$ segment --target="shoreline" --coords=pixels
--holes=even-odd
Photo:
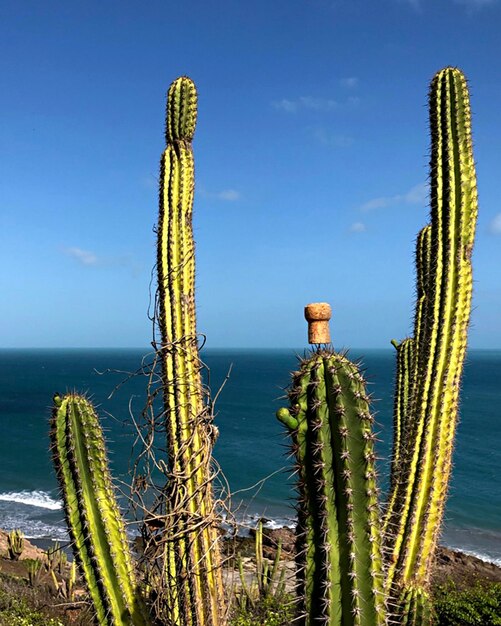
[[[453,549],[440,545],[437,550],[433,572],[431,578],[431,586],[436,587],[451,582],[462,588],[471,586],[478,582],[501,582],[501,566],[495,563],[458,549]],[[268,528],[263,526],[263,557],[274,560],[278,543],[282,543],[282,551],[280,560],[292,574],[294,568],[295,548],[295,534],[294,530],[286,526],[279,528]],[[238,535],[231,537],[226,534],[223,540],[223,553],[230,563],[241,555],[248,567],[252,568],[255,558],[255,529],[246,527],[246,536]],[[25,547],[21,560],[28,558],[44,558],[47,548],[54,545],[54,541],[49,537],[31,538],[25,537]],[[4,556],[7,551],[7,532],[0,529],[0,555]],[[61,546],[71,561],[73,557],[69,543],[62,543]],[[224,568],[230,571],[235,567],[228,567]],[[136,542],[136,546],[140,551],[140,547]]]
[[[482,583],[497,582],[501,583],[501,566],[495,563],[480,558],[457,549],[453,549],[439,545],[436,553],[435,562],[430,582],[431,587],[435,588],[452,582],[459,588],[466,588],[474,585],[478,582]],[[295,547],[294,549],[295,535],[293,530],[287,527],[269,530],[263,527],[263,557],[274,560],[278,543],[282,543],[282,552],[280,560],[286,563],[288,570],[294,563]],[[236,537],[234,555],[239,553],[248,560],[254,558],[254,534],[251,530],[250,537]]]

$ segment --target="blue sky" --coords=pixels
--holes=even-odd
[[[498,186],[501,169],[501,43],[501,0],[344,0],[255,0],[251,3],[228,0],[138,3],[127,0],[0,2],[0,23],[2,94],[0,101],[0,247],[3,297],[0,307],[0,345],[6,347],[97,346],[147,346],[152,334],[147,314],[150,276],[154,258],[158,163],[163,143],[165,93],[172,79],[187,73],[199,90],[199,119],[194,145],[196,164],[195,232],[197,243],[197,296],[199,328],[211,347],[297,347],[307,343],[303,307],[310,301],[329,301],[333,308],[332,333],[335,346],[384,347],[411,332],[414,289],[413,251],[416,234],[427,221],[428,122],[427,89],[434,72],[449,64],[462,68],[470,82],[480,204],[477,241],[474,256],[475,287],[470,346],[480,348],[501,347],[501,209]]]

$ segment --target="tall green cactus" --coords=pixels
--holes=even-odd
[[[161,495],[161,516],[155,510],[156,520],[163,519],[160,535],[153,538],[162,546],[163,571],[155,600],[155,616],[171,626],[221,626],[224,622],[226,612],[220,560],[218,523],[212,491],[211,455],[216,432],[212,424],[212,414],[203,392],[197,342],[194,293],[194,246],[191,222],[194,182],[193,156],[191,142],[195,128],[197,111],[197,96],[194,84],[185,76],[172,83],[168,93],[166,129],[167,147],[162,157],[157,257],[158,277],[159,324],[162,342],[159,351],[163,370],[162,383],[164,403],[163,427],[167,437],[168,463],[167,471],[168,483]],[[95,411],[86,399],[75,394],[55,398],[52,434],[55,465],[63,493],[66,514],[78,560],[89,589],[99,624],[103,626],[108,624],[145,626],[149,621],[136,584],[123,524],[115,501],[104,450],[104,441]]]
[[[346,480],[354,476],[355,468],[346,469],[342,458],[355,458],[355,450],[336,449],[338,432],[345,427],[346,411],[332,412],[332,405],[353,396],[360,402],[366,397],[355,371],[345,386],[329,380],[324,375],[331,370],[324,363],[326,356],[320,353],[311,357],[293,377],[290,411],[281,410],[278,415],[291,433],[298,467],[300,496],[298,529],[304,549],[300,554],[299,585],[304,597],[302,624],[311,624],[315,618],[326,624],[380,624],[384,618],[382,607],[387,602],[389,622],[404,626],[429,626],[433,619],[428,591],[430,572],[444,511],[458,410],[458,394],[465,353],[471,304],[472,282],[471,258],[477,213],[477,196],[471,137],[469,100],[465,77],[458,69],[448,67],[436,74],[430,88],[430,120],[432,144],[431,173],[431,223],[419,232],[416,249],[417,291],[413,337],[394,344],[397,350],[397,375],[394,409],[394,438],[390,493],[382,528],[382,549],[384,564],[384,594],[374,587],[373,595],[381,610],[356,613],[343,596],[350,585],[357,590],[362,581],[378,581],[377,558],[373,555],[354,572],[351,562],[341,557],[341,545],[353,534],[346,527]],[[377,504],[371,484],[362,488],[367,497],[355,516],[360,531],[353,554],[366,554],[366,540],[370,536],[378,546]],[[374,469],[367,470],[360,459],[358,465],[358,481],[373,480]],[[361,437],[350,430],[346,441],[356,446]],[[362,429],[362,439],[371,440],[366,424]],[[360,412],[369,415],[368,408]]]
[[[108,468],[103,434],[98,418],[91,404],[85,397],[71,393],[62,397],[55,395],[51,433],[53,456],[64,502],[64,508],[74,550],[92,600],[98,624],[102,626],[146,626],[150,623],[135,577],[125,529],[115,497]]]
[[[309,626],[319,623],[331,626],[343,625],[378,626],[386,624],[375,463],[371,417],[363,378],[355,365],[344,356],[326,348],[313,354],[302,363],[300,371],[295,374],[290,394],[291,408],[278,410],[277,416],[290,430],[299,475],[298,542],[298,593],[302,603],[299,609],[300,623]]]
[[[475,172],[472,150],[469,97],[465,78],[458,69],[448,67],[437,73],[432,82],[429,96],[431,137],[431,223],[420,233],[417,246],[418,299],[415,314],[413,370],[409,400],[405,421],[407,425],[406,442],[398,462],[398,480],[394,482],[386,515],[384,544],[388,563],[387,588],[392,603],[399,605],[403,589],[410,587],[426,590],[441,524],[447,492],[458,409],[458,396],[467,340],[467,332],[471,308],[472,280],[471,256],[473,245],[477,212],[477,198]]]
[[[172,84],[168,92],[166,131],[167,146],[161,161],[160,203],[157,252],[159,319],[161,338],[160,356],[162,361],[165,427],[167,435],[169,479],[166,518],[165,568],[167,597],[163,606],[168,620],[188,626],[210,626],[222,623],[225,610],[219,549],[218,517],[215,513],[212,485],[211,455],[215,430],[212,425],[212,415],[203,392],[200,370],[202,366],[198,351],[195,306],[195,265],[192,217],[194,182],[194,164],[191,143],[195,129],[197,113],[197,93],[193,83],[188,77],[181,77]]]

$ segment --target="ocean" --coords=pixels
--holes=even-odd
[[[39,544],[52,540],[67,541],[68,537],[49,450],[49,418],[53,393],[75,390],[89,393],[103,417],[113,474],[120,480],[127,480],[134,434],[130,425],[129,410],[138,417],[144,405],[146,378],[139,374],[121,385],[128,373],[138,370],[147,349],[84,349],[18,350],[0,350],[0,456],[2,467],[0,474],[0,529],[18,528]],[[260,517],[266,518],[269,526],[294,525],[294,483],[287,458],[287,441],[282,427],[275,417],[275,411],[285,403],[284,390],[297,363],[298,351],[281,349],[229,350],[203,349],[202,356],[210,371],[210,385],[214,396],[230,371],[229,378],[218,396],[215,421],[220,433],[213,453],[230,486],[232,510],[243,525],[252,525]],[[441,543],[501,565],[501,483],[499,473],[501,462],[501,350],[469,350],[462,386],[460,420],[457,436],[453,472]],[[392,399],[396,351],[392,350],[352,350],[350,356],[363,362],[375,403],[382,486],[386,486],[391,445]]]

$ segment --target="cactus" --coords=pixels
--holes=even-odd
[[[469,100],[465,77],[457,68],[445,68],[434,76],[430,89],[431,163],[431,223],[420,233],[417,246],[418,299],[415,313],[413,371],[405,418],[407,433],[398,461],[398,480],[394,481],[386,515],[384,544],[388,563],[387,588],[392,604],[401,605],[402,589],[413,587],[426,593],[433,558],[444,511],[458,411],[458,396],[467,340],[467,332],[471,307],[472,279],[471,259],[477,211],[477,196],[471,137]]]
[[[149,623],[134,575],[131,557],[123,523],[115,497],[107,464],[104,439],[97,415],[88,399],[73,393],[62,396],[55,394],[51,434],[54,463],[62,492],[67,523],[72,537],[73,548],[92,600],[98,623],[102,626],[145,626]]]
[[[7,544],[9,556],[10,559],[15,561],[19,560],[24,548],[24,534],[19,529],[15,529],[8,533],[7,538]]]
[[[42,568],[42,561],[39,559],[26,559],[25,564],[28,577],[28,583],[30,587],[34,588],[38,585]]]
[[[56,571],[56,568],[59,574],[62,574],[65,566],[67,562],[67,557],[66,553],[62,550],[60,545],[58,541],[55,541],[53,545],[48,548],[45,552],[47,563],[47,567],[48,571]]]
[[[185,76],[173,82],[168,93],[166,127],[167,147],[162,157],[157,259],[158,277],[159,324],[162,341],[158,351],[162,363],[163,429],[167,437],[168,464],[161,462],[155,467],[167,467],[168,482],[152,512],[145,517],[145,528],[154,527],[152,542],[160,545],[161,554],[152,554],[156,565],[158,555],[163,563],[163,571],[158,580],[156,568],[151,574],[160,583],[154,591],[155,617],[175,626],[220,626],[226,616],[220,561],[218,523],[212,492],[211,454],[215,431],[210,406],[203,393],[197,342],[194,293],[194,244],[191,223],[194,181],[193,156],[191,145],[197,116],[197,96],[194,84]],[[76,394],[68,394],[63,397],[56,395],[52,424],[52,440],[57,474],[62,488],[67,520],[71,531],[76,557],[90,593],[99,623],[146,625],[149,619],[136,582],[124,528],[114,496],[106,460],[103,437],[95,410],[85,398]]]
[[[167,434],[169,483],[167,487],[164,567],[166,579],[165,617],[173,622],[194,626],[208,626],[220,624],[225,611],[219,551],[218,517],[214,511],[212,485],[211,456],[214,434],[210,408],[204,396],[200,372],[202,366],[198,351],[194,292],[195,266],[192,221],[194,166],[191,142],[195,128],[197,112],[197,95],[194,84],[185,76],[172,83],[168,93],[166,131],[167,147],[161,158],[159,217],[157,255],[159,315],[161,338],[160,357],[162,362],[165,429]]]
[[[414,339],[408,338],[399,343],[395,339],[391,342],[397,350],[397,362],[394,403],[393,428],[393,445],[391,475],[392,484],[398,480],[398,475],[401,459],[407,444],[407,428],[406,417],[407,417],[413,379],[411,377],[414,373],[413,369],[414,361],[413,357],[414,353]]]
[[[383,584],[382,560],[380,552],[380,535],[372,422],[364,381],[357,367],[344,356],[324,347],[303,361],[299,372],[295,373],[290,395],[291,409],[279,409],[277,416],[290,431],[299,476],[298,541],[298,592],[302,603],[299,608],[300,624],[307,626],[319,623],[331,626],[342,625],[378,626],[386,623]]]
[[[241,585],[241,590],[237,597],[238,602],[241,609],[245,609],[249,606],[254,609],[259,602],[264,602],[269,598],[273,598],[277,601],[282,600],[285,593],[285,585],[286,567],[280,567],[280,561],[282,549],[282,545],[281,541],[278,542],[277,549],[271,567],[263,555],[263,528],[262,521],[259,521],[255,533],[255,545],[256,577],[249,587],[246,581],[243,566],[243,561],[241,555],[238,556],[238,567]]]
[[[428,593],[430,570],[441,525],[447,491],[458,410],[459,387],[464,360],[471,303],[472,281],[471,259],[477,211],[476,181],[472,152],[469,101],[465,78],[458,69],[448,67],[436,74],[430,88],[430,119],[432,143],[431,172],[431,221],[418,235],[416,250],[417,295],[413,337],[392,344],[397,348],[397,370],[394,409],[394,436],[390,492],[382,527],[382,550],[384,561],[384,585],[380,579],[379,536],[373,467],[367,467],[358,478],[361,493],[358,511],[346,496],[358,491],[347,487],[346,480],[354,480],[354,468],[344,466],[343,455],[354,460],[356,451],[347,448],[372,439],[367,424],[356,434],[356,418],[346,431],[346,449],[336,449],[340,430],[345,429],[348,411],[332,412],[332,407],[356,398],[360,404],[366,396],[354,366],[343,366],[345,358],[320,351],[304,362],[299,373],[293,375],[290,410],[280,410],[278,416],[291,432],[299,477],[300,501],[298,527],[302,547],[297,580],[304,599],[302,624],[311,624],[316,618],[326,624],[385,623],[383,606],[386,599],[389,620],[402,626],[427,626],[433,624],[433,613]],[[356,558],[367,553],[367,539],[372,537],[374,553],[354,571],[351,560],[341,557],[344,543],[354,537]],[[365,611],[356,612],[357,591],[349,603],[349,589],[360,589],[363,581],[372,592],[372,602],[366,597]],[[344,372],[347,382],[345,386],[324,376],[332,370]],[[345,524],[352,511],[360,535],[356,536]],[[370,415],[367,406],[360,414]],[[306,316],[310,322],[319,318]]]

